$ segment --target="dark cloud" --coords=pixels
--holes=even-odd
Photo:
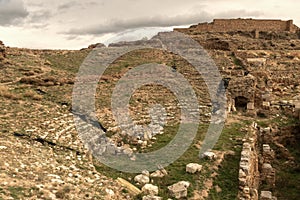
[[[38,11],[30,13],[28,22],[31,23],[39,23],[47,21],[49,18],[53,16],[53,14],[49,11],[45,10],[42,10]]]
[[[58,10],[61,11],[69,9],[75,7],[79,5],[79,2],[75,1],[71,1],[66,3],[61,4],[58,6]]]
[[[195,24],[196,23],[210,21],[215,18],[221,18],[252,17],[256,17],[263,14],[257,11],[252,12],[248,12],[244,10],[234,10],[236,11],[231,11],[215,14],[217,15],[212,15],[205,11],[202,11],[197,13],[185,14],[174,16],[166,16],[160,15],[152,17],[139,18],[125,19],[114,19],[107,21],[104,23],[92,26],[71,29],[65,34],[82,35],[99,35],[107,33],[118,33],[126,30],[142,28],[149,27],[165,27],[185,25]]]
[[[173,17],[163,16],[159,16],[143,18],[125,19],[113,19],[101,24],[93,26],[72,29],[67,33],[72,34],[88,34],[95,35],[109,33],[115,33],[124,31],[129,29],[133,29],[147,27],[165,27],[179,25],[195,23],[201,21],[209,19],[208,14],[204,12],[194,15],[180,15]]]
[[[58,11],[63,11],[75,8],[77,7],[81,9],[86,9],[92,7],[90,6],[95,6],[103,4],[103,1],[102,3],[100,2],[101,3],[94,1],[82,1],[74,0],[72,1],[71,1],[64,3],[61,4],[57,7]]]
[[[0,0],[0,26],[4,26],[13,25],[18,23],[23,19],[29,15],[29,13],[24,6],[24,4],[22,0]]]

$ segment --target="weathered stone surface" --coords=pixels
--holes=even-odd
[[[159,191],[159,188],[158,187],[151,184],[147,184],[142,188],[142,192],[147,195],[157,195]]]
[[[212,152],[205,152],[203,155],[203,157],[208,159],[211,160],[217,159],[216,158],[216,154]]]
[[[270,102],[266,102],[264,101],[262,105],[264,107],[262,108],[269,109],[271,105]]]
[[[2,41],[0,41],[0,61],[4,59],[5,57],[5,47]]]
[[[261,191],[261,193],[260,200],[272,200],[273,199],[272,192],[268,191]]]
[[[186,172],[194,174],[194,173],[199,172],[202,170],[202,165],[200,165],[196,163],[191,163],[187,165],[186,168]]]
[[[167,175],[168,175],[168,173],[162,166],[158,166],[158,170],[152,173],[151,173],[150,177],[157,178],[161,178]]]
[[[234,108],[239,111],[244,111],[248,110],[253,111],[255,108],[255,96],[256,92],[257,78],[250,74],[246,75],[248,76],[243,76],[236,79],[234,79],[230,81],[228,86],[229,98],[233,100],[231,101],[234,102]]]
[[[247,138],[249,139],[245,139],[245,140],[241,154],[240,166],[239,173],[239,187],[240,189],[238,195],[238,199],[243,200],[241,199],[254,200],[258,200],[258,195],[256,191],[258,190],[259,181],[258,160],[258,151],[255,147],[257,143],[257,128],[255,122],[250,128],[248,131]]]
[[[147,195],[148,196],[144,196],[142,200],[162,200],[162,197],[157,196]]]
[[[182,182],[179,182],[173,185],[168,187],[170,195],[175,198],[178,199],[187,197],[187,190],[190,185],[190,183],[185,181],[180,181]]]
[[[251,102],[247,104],[247,110],[254,110],[255,108],[254,104],[255,103]]]
[[[134,179],[134,181],[142,185],[144,185],[150,182],[150,178],[147,176],[143,174],[139,174],[141,175],[137,175]]]
[[[142,191],[127,181],[121,178],[118,178],[117,180],[123,187],[127,188],[130,193],[134,195],[140,195],[138,194],[142,193]]]
[[[161,178],[167,175],[160,170],[158,170],[156,171],[152,173],[151,173],[150,177],[155,178]]]
[[[150,175],[149,171],[145,170],[141,172],[143,173],[142,174],[148,177],[150,176]]]
[[[272,165],[268,163],[265,163],[262,165],[261,180],[265,180],[267,184],[268,185],[272,187],[275,186],[276,177],[275,176],[275,170],[272,166]]]
[[[249,58],[248,57],[247,62],[256,66],[257,66],[261,67],[266,65],[266,58]]]
[[[294,25],[292,20],[285,21],[279,20],[266,20],[246,19],[214,19],[213,22],[209,23],[201,23],[197,25],[194,25],[187,29],[188,28],[177,28],[173,30],[185,33],[187,32],[191,33],[196,32],[221,32],[242,31],[267,31],[284,32],[288,30],[289,31],[294,33],[295,32],[299,29],[296,25]]]

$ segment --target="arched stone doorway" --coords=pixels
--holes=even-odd
[[[239,111],[246,111],[247,109],[247,105],[249,101],[246,97],[240,96],[239,96],[235,98],[235,108]]]

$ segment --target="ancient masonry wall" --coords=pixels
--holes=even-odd
[[[239,187],[238,200],[276,200],[276,197],[273,196],[271,191],[275,188],[275,169],[271,166],[275,156],[274,152],[267,143],[271,141],[272,134],[270,128],[258,128],[256,123],[253,123],[248,132],[247,139],[244,139],[243,150],[242,148],[241,157],[239,171]],[[262,191],[259,193],[260,186],[263,184],[269,191]]]
[[[284,21],[280,20],[267,20],[247,19],[214,19],[212,23],[201,23],[197,25],[192,26],[188,29],[184,28],[178,28],[173,30],[185,33],[190,32],[196,31],[194,32],[219,32],[240,31],[270,31],[281,32],[286,31],[290,32],[295,33],[297,32],[299,28],[295,25],[293,24],[293,20]]]
[[[243,148],[241,154],[240,166],[239,171],[239,188],[238,199],[241,200],[258,200],[259,178],[259,170],[258,166],[259,162],[258,142],[256,124],[253,124],[250,129],[248,135],[249,133],[248,137],[249,138],[244,141]]]
[[[0,41],[0,61],[2,61],[5,57],[5,47],[2,41]]]

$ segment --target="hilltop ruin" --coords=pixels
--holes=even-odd
[[[293,24],[293,20],[284,21],[282,20],[278,20],[256,19],[242,19],[238,18],[240,19],[214,19],[213,22],[209,23],[199,23],[198,25],[194,25],[189,28],[178,28],[173,30],[185,33],[190,33],[188,34],[199,32],[225,32],[246,31],[251,32],[253,31],[258,33],[261,32],[266,32],[270,31],[277,32],[286,32],[295,33],[299,31],[299,27]]]

